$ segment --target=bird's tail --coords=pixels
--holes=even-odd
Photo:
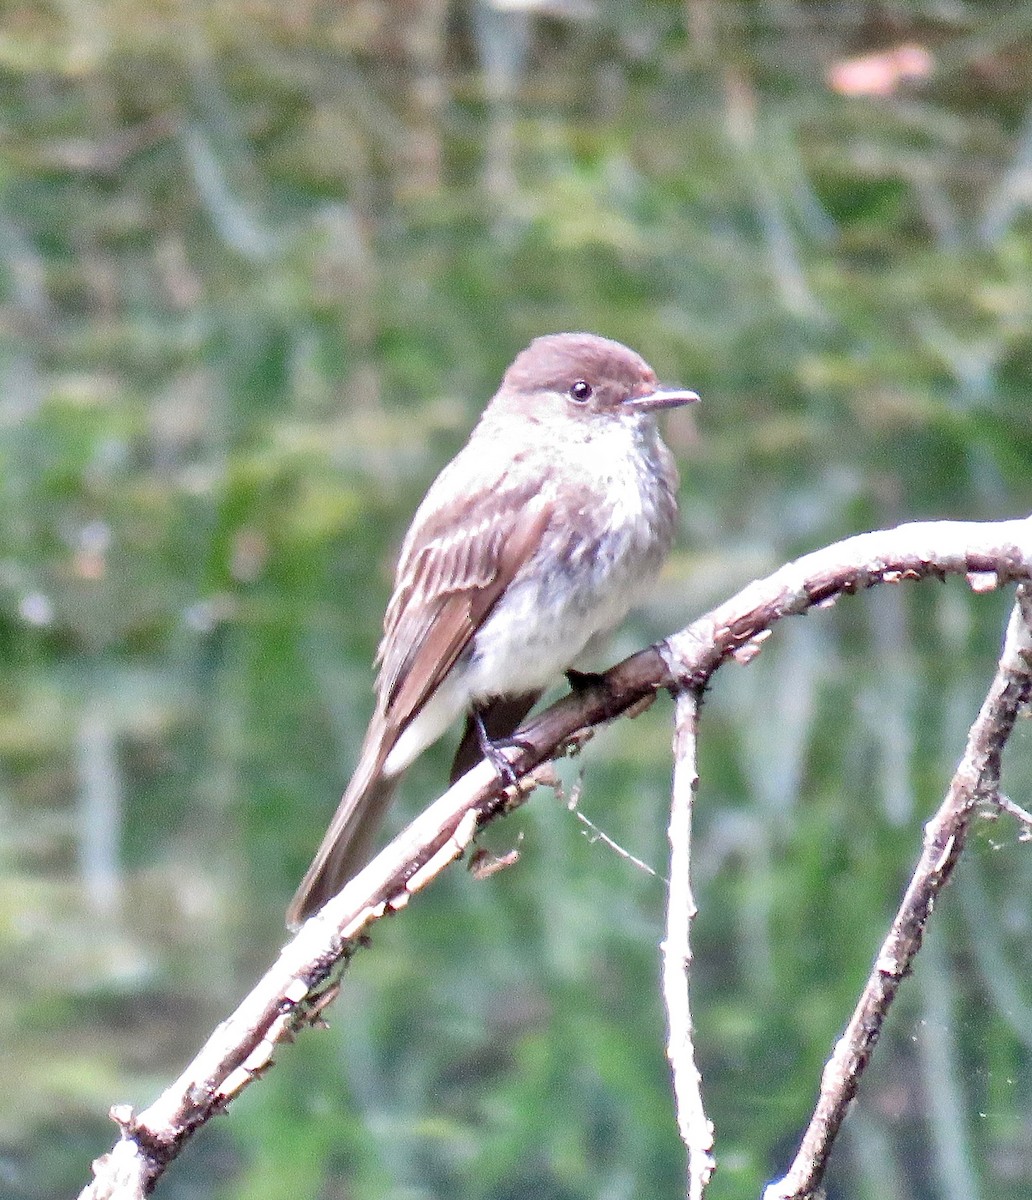
[[[344,885],[369,859],[374,839],[400,779],[400,773],[386,774],[383,766],[398,739],[398,731],[379,718],[374,718],[367,733],[356,771],[349,784],[319,848],[287,911],[287,928],[295,929],[340,891]],[[540,691],[491,700],[478,711],[483,733],[491,740],[504,740],[512,734],[540,696]],[[451,775],[452,782],[474,766],[483,754],[476,722],[472,716],[467,719],[465,732],[455,757]]]
[[[287,911],[287,926],[293,930],[320,909],[369,859],[373,841],[399,782],[398,775],[385,776],[382,767],[384,754],[380,753],[368,759],[365,754],[342,799],[319,848]]]

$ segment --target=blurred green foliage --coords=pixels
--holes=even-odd
[[[0,1195],[30,1200],[71,1194],[112,1139],[111,1102],[144,1103],[169,1081],[278,949],[282,912],[345,783],[371,702],[371,666],[397,542],[426,485],[459,444],[514,353],[539,332],[582,327],[620,338],[705,398],[698,414],[666,424],[683,469],[682,536],[652,605],[622,632],[614,656],[670,631],[786,558],[852,532],[916,517],[989,518],[1032,510],[1032,239],[1032,5],[747,3],[392,4],[385,2],[13,3],[0,27],[0,859]],[[677,1194],[683,1159],[671,1112],[657,980],[664,886],[590,840],[545,792],[488,838],[503,849],[523,834],[521,865],[479,884],[458,869],[376,938],[351,969],[328,1032],[308,1034],[173,1166],[159,1194],[176,1198],[639,1197]],[[844,1023],[991,673],[1008,598],[970,595],[959,581],[868,595],[779,630],[754,665],[722,671],[705,712],[697,859],[696,1024],[720,1158],[714,1200],[749,1197],[789,1159],[830,1045]],[[981,828],[915,978],[906,985],[837,1155],[831,1195],[895,1200],[1027,1197],[1032,1186],[1032,862],[1004,821]],[[585,809],[610,835],[662,871],[669,768],[669,705],[593,740],[582,758]],[[409,813],[442,785],[445,747],[414,769],[405,794]],[[1032,770],[1024,732],[1008,752],[1006,787],[1027,802]]]

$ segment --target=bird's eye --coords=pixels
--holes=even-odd
[[[592,395],[592,389],[590,384],[584,380],[577,380],[571,386],[569,390],[569,396],[575,401],[579,403],[583,403],[590,399]]]

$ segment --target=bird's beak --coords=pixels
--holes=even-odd
[[[679,407],[699,402],[700,398],[698,394],[690,390],[678,388],[659,388],[640,396],[633,396],[624,401],[625,405],[637,411],[649,411]]]

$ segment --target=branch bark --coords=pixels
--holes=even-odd
[[[691,886],[690,871],[692,814],[699,781],[697,763],[698,718],[702,695],[698,688],[678,693],[674,743],[674,776],[669,833],[671,848],[666,936],[661,948],[663,956],[663,991],[669,1026],[667,1054],[671,1066],[678,1127],[688,1154],[686,1200],[703,1200],[705,1189],[717,1165],[713,1156],[714,1128],[704,1109],[701,1075],[696,1062],[690,1004],[690,928],[697,911]]]
[[[1032,601],[1028,587],[1021,587],[1012,612],[998,668],[986,698],[969,733],[965,752],[937,814],[925,825],[923,849],[889,933],[882,946],[856,1008],[823,1073],[819,1101],[787,1175],[764,1190],[764,1200],[811,1200],[817,1196],[832,1146],[881,1031],[887,1012],[919,949],[935,902],[954,872],[979,802],[997,802],[1002,750],[1012,731],[1018,714],[1032,692]]]
[[[808,555],[751,585],[674,636],[619,663],[596,685],[563,699],[521,729],[518,746],[506,752],[519,783],[504,787],[490,764],[480,763],[417,818],[282,949],[280,957],[233,1014],[216,1029],[186,1071],[150,1106],[138,1114],[121,1105],[111,1110],[122,1135],[113,1150],[94,1162],[94,1180],[81,1192],[81,1200],[133,1200],[148,1193],[194,1132],[271,1065],[277,1045],[314,1020],[335,994],[335,979],[377,919],[406,905],[411,897],[465,850],[479,826],[519,804],[534,786],[533,769],[572,747],[591,728],[620,715],[661,689],[703,689],[718,666],[732,657],[747,662],[776,621],[874,585],[962,573],[977,591],[1032,579],[1032,519],[990,523],[916,523],[854,537]]]

